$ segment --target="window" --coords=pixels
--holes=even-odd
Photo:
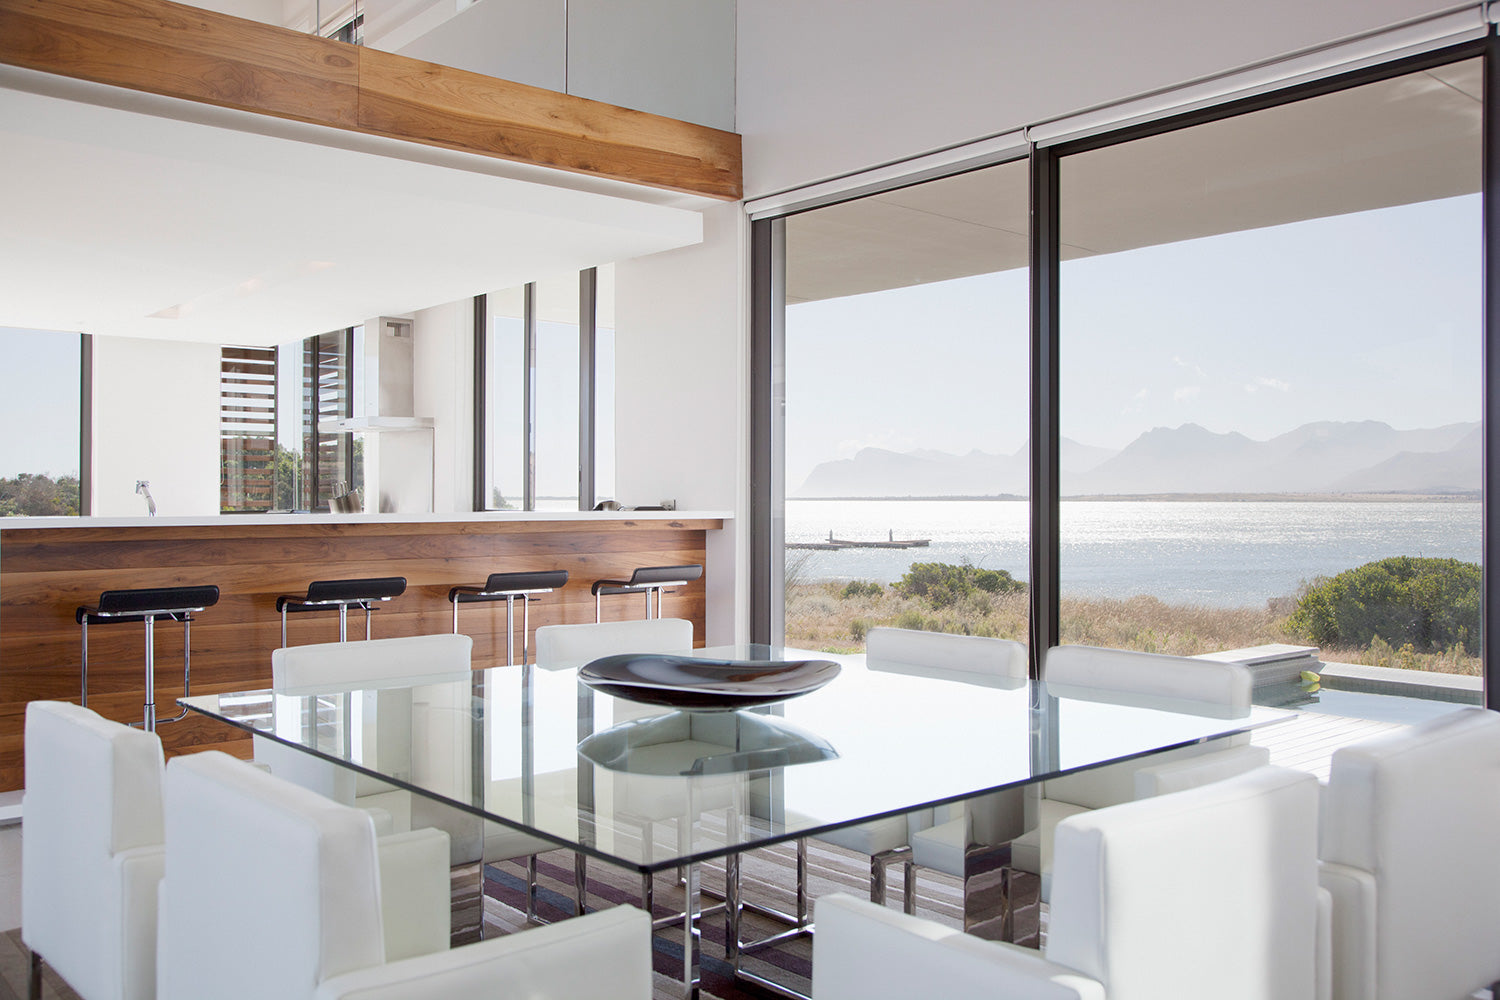
[[[266,511],[278,506],[276,488],[277,447],[276,434],[277,348],[225,347],[221,349],[220,408],[221,466],[221,511]]]
[[[1026,642],[1029,622],[1024,584],[1028,559],[1026,163],[1013,162],[794,215],[785,221],[785,549],[782,570],[785,642],[824,650],[858,650],[869,627],[887,626],[1005,637]]]
[[[483,378],[476,410],[481,416],[477,433],[482,442],[475,464],[485,509],[564,510],[591,509],[597,499],[612,495],[614,483],[613,436],[614,365],[613,268],[596,268],[592,351],[582,349],[591,326],[580,322],[587,283],[579,276],[544,280],[484,296]],[[591,432],[593,445],[594,494],[580,497],[585,460],[582,445]],[[592,427],[582,403],[593,398]],[[592,385],[592,397],[582,394]],[[592,368],[583,362],[592,356]]]
[[[1061,264],[1061,627],[1063,641],[1188,654],[1277,643],[1318,647],[1322,661],[1477,675],[1480,671],[1481,447],[1481,64],[1473,59],[1215,121],[1060,156]]]
[[[351,433],[324,431],[331,422],[351,416],[354,411],[354,365],[360,328],[324,334],[279,347],[223,347],[221,354],[221,509],[226,512],[262,512],[274,510],[329,510],[331,496],[362,487],[361,445]],[[283,377],[287,372],[299,373],[293,381]]]
[[[77,516],[86,512],[87,498],[82,487],[85,472],[83,436],[84,375],[90,338],[74,333],[0,328],[0,351],[8,362],[0,371],[0,409],[10,430],[0,448],[0,516]]]

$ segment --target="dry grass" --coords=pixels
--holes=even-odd
[[[887,586],[879,593],[862,592],[844,597],[845,584],[788,581],[786,611],[787,644],[832,652],[860,652],[868,627],[887,626],[1002,637],[1026,643],[1028,636],[1028,607],[1026,594],[972,594],[947,608],[935,608],[923,600],[901,597]],[[1186,655],[1276,643],[1307,644],[1303,638],[1285,631],[1290,602],[1275,602],[1264,608],[1223,608],[1168,604],[1150,596],[1125,599],[1062,599],[1062,642]],[[1323,648],[1320,657],[1326,662],[1354,663],[1478,676],[1481,660],[1459,648],[1441,653],[1418,653],[1409,646],[1396,649],[1378,639],[1365,648]]]

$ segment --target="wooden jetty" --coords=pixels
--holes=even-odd
[[[785,544],[787,549],[814,550],[836,550],[860,548],[867,549],[904,549],[928,547],[930,543],[930,538],[896,540],[892,529],[887,540],[856,540],[836,538],[831,530],[826,541],[810,542],[790,542]]]

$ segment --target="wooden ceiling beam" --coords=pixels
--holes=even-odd
[[[741,148],[737,134],[425,62],[163,0],[0,0],[0,63],[217,106],[725,200],[742,197]]]

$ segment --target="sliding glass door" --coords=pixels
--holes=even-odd
[[[1024,639],[1028,630],[1024,579],[1027,562],[1026,285],[1026,164],[1012,162],[799,214],[785,220],[785,543],[780,576],[787,643],[826,650],[859,650],[870,627],[887,626]]]
[[[1059,155],[1062,641],[1185,654],[1254,648],[1265,681],[1285,681],[1293,701],[1318,684],[1303,669],[1340,685],[1477,701],[1480,697],[1481,423],[1481,61],[1473,58],[1238,116]]]

